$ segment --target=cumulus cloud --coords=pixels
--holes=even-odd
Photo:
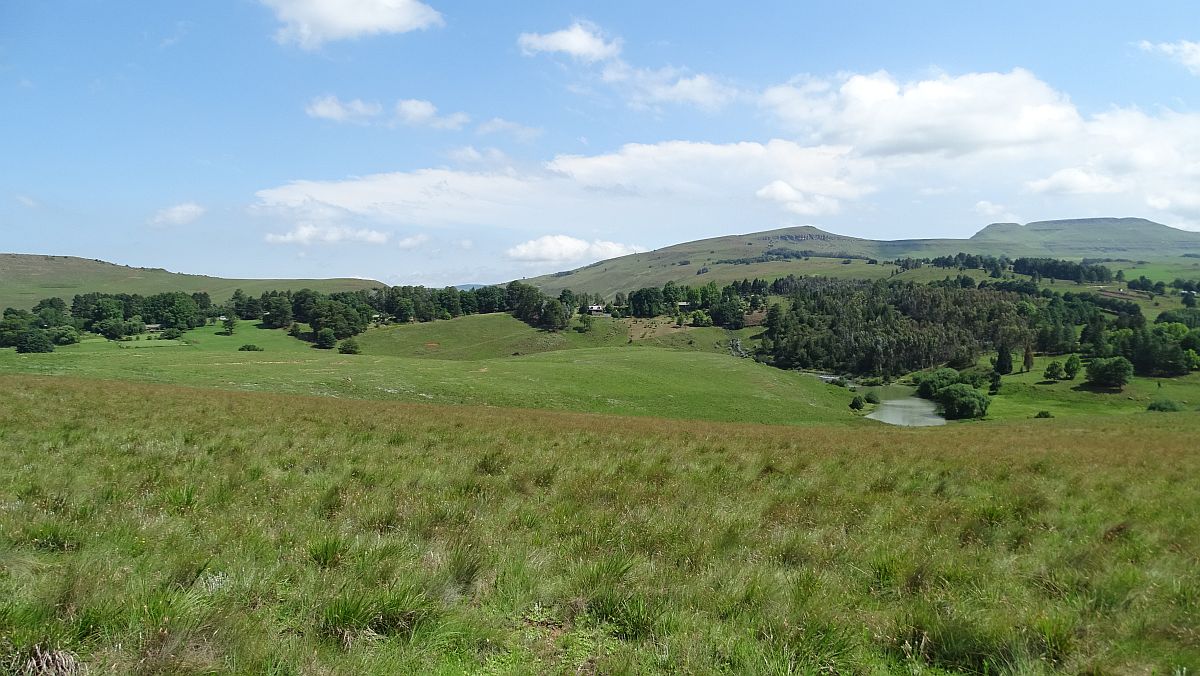
[[[505,153],[496,148],[487,147],[489,148],[478,149],[473,146],[468,145],[450,150],[447,157],[457,162],[464,164],[501,164],[507,162],[509,158]]]
[[[470,117],[466,113],[458,112],[443,116],[438,114],[438,108],[428,100],[411,99],[399,100],[395,107],[397,118],[400,122],[410,126],[423,126],[438,129],[457,130],[469,123]]]
[[[543,129],[530,127],[499,117],[494,117],[476,127],[476,132],[481,135],[487,135],[500,133],[509,135],[519,141],[526,142],[533,140],[543,133]]]
[[[443,25],[442,16],[435,9],[417,0],[260,0],[263,4],[273,10],[278,20],[283,24],[276,33],[275,39],[282,44],[295,44],[306,50],[316,49],[327,42],[379,34],[396,34]]]
[[[604,70],[602,77],[605,82],[618,84],[625,92],[632,107],[645,108],[662,103],[694,105],[703,109],[715,110],[734,100],[739,93],[735,88],[720,81],[717,77],[703,73],[690,75],[685,71],[670,67],[658,69],[635,68],[618,59]]]
[[[646,251],[641,247],[628,245],[615,242],[599,240],[588,241],[565,235],[546,235],[511,247],[504,254],[512,260],[533,263],[562,263],[601,260]]]
[[[398,248],[405,250],[412,250],[417,248],[426,243],[430,240],[429,236],[424,234],[418,234],[400,239],[397,243]]]
[[[568,28],[548,34],[525,33],[518,37],[518,44],[526,55],[531,56],[542,52],[565,53],[586,64],[602,64],[598,77],[601,82],[618,90],[633,108],[652,108],[659,104],[688,104],[711,110],[719,108],[736,98],[738,91],[715,76],[703,73],[693,74],[684,69],[669,67],[655,69],[632,66],[619,57],[621,50],[621,39],[606,41],[598,27],[591,23],[577,22]]]
[[[1026,184],[1029,189],[1036,193],[1043,193],[1063,195],[1068,194],[1078,195],[1111,193],[1121,191],[1121,186],[1113,179],[1095,172],[1080,168],[1072,167],[1058,170],[1046,178],[1030,181]]]
[[[885,72],[845,75],[838,79],[799,78],[793,82],[768,88],[761,96],[761,104],[785,126],[814,142],[846,144],[867,155],[893,155],[935,153],[956,156],[985,151],[1003,151],[1039,145],[1078,133],[1084,123],[1069,98],[1021,68],[1007,73],[971,73],[954,77],[948,75],[912,82],[900,82]]]
[[[560,155],[537,169],[522,171],[509,166],[495,166],[486,170],[425,169],[354,177],[337,181],[298,181],[257,192],[256,211],[291,222],[328,223],[361,220],[408,226],[486,226],[517,229],[559,229],[566,217],[577,227],[603,231],[615,227],[666,227],[703,224],[725,227],[735,220],[753,218],[766,223],[788,214],[830,213],[872,192],[873,161],[851,157],[844,147],[804,147],[790,141],[774,140],[767,143],[714,144],[679,141],[654,144],[629,144],[614,152],[595,155]]]
[[[1144,51],[1162,54],[1181,64],[1193,74],[1200,76],[1200,42],[1182,40],[1174,43],[1152,43],[1148,41],[1141,41],[1138,46]]]
[[[852,157],[848,148],[831,146],[806,147],[785,140],[772,140],[765,144],[751,142],[720,144],[675,141],[656,144],[627,144],[619,152],[593,156],[563,155],[549,163],[549,169],[569,176],[584,186],[651,195],[664,193],[683,195],[726,194],[741,189],[743,198],[750,196],[778,204],[793,213],[810,215],[837,212],[842,200],[857,199],[873,191],[869,180],[875,169],[871,161]]]
[[[346,122],[363,123],[382,114],[382,106],[375,102],[365,102],[359,99],[343,102],[338,97],[331,95],[315,98],[309,103],[305,110],[310,117],[332,120],[338,122]]]
[[[388,240],[388,234],[376,230],[361,228],[354,228],[343,226],[332,226],[304,223],[296,225],[291,231],[282,234],[270,233],[265,236],[265,241],[277,244],[298,244],[307,246],[313,244],[331,244],[343,242],[358,242],[374,244],[385,244]]]
[[[938,198],[955,190],[986,189],[990,199],[976,205],[978,214],[994,220],[1033,208],[1019,201],[1033,195],[1057,198],[1057,213],[1076,207],[1091,213],[1141,213],[1177,226],[1200,222],[1200,114],[1118,108],[1083,116],[1065,95],[1021,70],[1004,73],[978,73],[901,83],[884,74],[840,76],[826,80],[795,80],[775,89],[772,112],[795,136],[760,142],[718,143],[679,141],[626,145],[609,152],[558,155],[540,165],[515,167],[504,155],[467,146],[449,154],[463,169],[432,168],[370,175],[331,181],[298,181],[258,191],[256,209],[292,223],[345,223],[366,221],[416,228],[447,226],[487,227],[529,232],[606,233],[605,239],[627,241],[652,228],[681,235],[728,232],[731,227],[776,227],[804,218],[878,214],[889,199]]]
[[[590,22],[576,22],[567,28],[549,33],[542,34],[534,33],[522,33],[518,38],[518,44],[524,54],[531,56],[541,53],[559,53],[568,55],[583,62],[590,63],[615,58],[621,52],[621,43],[620,39],[606,40],[599,28]]]
[[[203,216],[206,211],[204,207],[193,202],[186,202],[162,209],[155,213],[149,221],[151,225],[160,226],[182,226],[193,222]]]

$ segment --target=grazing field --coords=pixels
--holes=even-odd
[[[566,349],[525,356],[470,360],[364,354],[351,356],[314,348],[280,330],[259,329],[248,323],[239,324],[234,336],[220,335],[218,327],[209,326],[185,333],[186,344],[169,341],[88,341],[80,345],[61,347],[51,354],[17,354],[12,350],[0,350],[0,372],[63,375],[354,398],[534,408],[675,418],[789,424],[864,424],[846,408],[849,398],[845,390],[824,385],[814,378],[721,354],[623,344],[619,347]],[[433,323],[449,327],[472,324],[464,319]],[[261,352],[237,351],[244,343],[263,347]]]
[[[1200,463],[1198,415],[1130,416],[953,426],[930,430],[769,427],[317,398],[60,378],[0,376],[0,666],[15,671],[40,652],[105,673],[991,673],[1191,673],[1200,662]]]
[[[19,254],[0,254],[0,307],[32,308],[39,300],[50,297],[62,298],[69,303],[74,295],[95,292],[150,295],[167,291],[208,292],[215,302],[224,302],[238,288],[255,297],[268,290],[298,290],[306,287],[323,292],[350,291],[380,287],[383,283],[362,279],[232,279],[176,273],[160,269],[139,268],[74,257]]]
[[[994,397],[988,411],[988,418],[997,419],[1030,418],[1042,411],[1047,411],[1057,417],[1065,415],[1122,415],[1146,412],[1148,404],[1158,399],[1167,398],[1180,404],[1188,411],[1194,412],[1200,410],[1200,371],[1185,376],[1162,378],[1135,376],[1122,391],[1097,390],[1085,384],[1082,374],[1074,380],[1045,381],[1043,376],[1046,366],[1052,361],[1063,361],[1064,357],[1037,356],[1032,371],[1004,376],[1002,390]]]
[[[595,317],[592,331],[584,333],[573,330],[554,332],[536,329],[506,313],[466,315],[452,320],[387,326],[371,329],[357,338],[365,354],[455,360],[474,360],[524,355],[565,349],[620,346],[628,342],[629,332],[627,325],[619,320]],[[574,327],[580,326],[576,317],[572,322]]]

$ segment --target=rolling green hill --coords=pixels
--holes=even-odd
[[[470,353],[468,340],[456,344],[465,353],[445,359],[416,356],[381,330],[361,336],[364,354],[352,356],[316,349],[281,330],[263,329],[244,321],[232,336],[220,335],[220,326],[205,326],[186,333],[183,341],[143,340],[116,342],[92,339],[42,355],[20,355],[9,349],[0,350],[0,374],[66,375],[108,380],[133,380],[241,390],[428,403],[514,407],[671,418],[800,425],[822,424],[865,425],[848,407],[849,393],[804,374],[786,371],[722,354],[618,342],[620,347],[557,348],[517,357],[481,346]],[[435,329],[462,330],[467,335],[505,325],[458,320],[432,323]],[[539,332],[529,328],[509,334],[513,340],[529,340]],[[240,352],[237,347],[250,343],[263,348],[262,352]],[[429,335],[423,326],[412,326],[416,334]]]
[[[309,288],[324,292],[348,291],[383,286],[380,282],[362,279],[230,279],[170,272],[162,269],[124,266],[101,261],[74,257],[25,254],[0,254],[0,307],[30,308],[43,298],[60,297],[69,302],[74,295],[90,292],[153,294],[166,291],[207,292],[218,302],[226,299],[239,287],[249,294],[256,295],[264,291]]]
[[[808,226],[700,240],[603,261],[579,269],[533,278],[527,281],[552,294],[564,288],[608,295],[645,286],[659,286],[671,280],[681,283],[702,284],[713,281],[720,285],[745,278],[777,278],[788,274],[864,278],[888,278],[895,269],[886,265],[870,265],[858,258],[845,265],[840,257],[868,257],[882,261],[905,257],[929,257],[962,252],[1012,256],[1042,256],[1064,258],[1101,257],[1186,261],[1181,254],[1200,253],[1200,233],[1180,230],[1139,218],[1099,218],[1035,222],[1027,224],[1001,223],[989,225],[968,239],[917,239],[878,241],[833,234]],[[813,252],[814,257],[803,259],[752,261],[779,251]],[[903,273],[918,282],[945,276],[944,270],[917,270]]]

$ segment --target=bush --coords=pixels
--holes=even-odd
[[[354,355],[360,354],[360,348],[357,342],[354,338],[347,338],[338,345],[338,353]]]
[[[1130,361],[1123,357],[1093,359],[1087,367],[1086,378],[1088,382],[1101,387],[1121,388],[1128,383],[1133,374],[1133,367]]]
[[[880,399],[875,391],[870,391],[866,394],[865,399],[866,403],[873,404],[880,404]]]
[[[1037,413],[1034,417],[1038,419],[1046,419],[1054,417],[1052,413],[1046,410],[1042,410]]]
[[[943,415],[948,419],[981,418],[985,416],[991,401],[989,397],[966,384],[958,383],[944,387],[937,392],[937,400],[943,409]]]
[[[162,340],[173,340],[181,338],[183,334],[183,331],[177,328],[169,328],[162,331],[159,336]]]
[[[1076,354],[1071,354],[1066,361],[1064,365],[1064,377],[1069,380],[1074,380],[1082,366],[1080,357]]]
[[[865,405],[863,397],[859,396],[855,396],[850,403],[849,406],[852,410],[859,411],[863,409]]]
[[[335,347],[337,343],[337,338],[332,328],[323,328],[316,334],[316,347],[323,349],[331,349]]]
[[[254,352],[263,351],[263,348],[253,344],[246,344],[239,347],[237,351],[241,351]]]
[[[1053,361],[1045,368],[1043,375],[1044,380],[1059,380],[1064,377],[1065,373],[1062,363],[1058,361]]]
[[[941,368],[929,373],[920,374],[916,376],[918,386],[917,393],[919,397],[933,400],[941,389],[959,382],[959,373],[951,368]]]
[[[79,331],[75,328],[71,326],[58,326],[47,329],[47,333],[54,345],[67,345],[79,343],[81,338]]]
[[[16,352],[21,353],[48,353],[54,351],[54,345],[46,331],[39,329],[30,329],[19,334],[15,342]]]
[[[1163,412],[1177,412],[1185,410],[1181,404],[1173,400],[1165,398],[1159,398],[1152,401],[1147,408],[1148,411]]]

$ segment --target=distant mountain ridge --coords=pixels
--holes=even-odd
[[[59,297],[69,302],[74,295],[91,292],[151,294],[169,291],[208,292],[215,302],[224,302],[238,288],[254,296],[268,290],[297,290],[305,287],[322,292],[350,291],[384,286],[381,282],[365,279],[345,278],[323,279],[232,279],[171,272],[158,268],[143,268],[120,265],[98,260],[70,256],[0,253],[0,308],[13,307],[28,309],[43,298]]]
[[[1200,232],[1185,231],[1141,218],[1094,218],[1038,221],[1025,224],[993,222],[969,238],[872,240],[830,233],[810,225],[699,240],[599,262],[585,267],[526,280],[550,293],[562,288],[608,294],[641,286],[660,285],[669,280],[690,284],[756,277],[772,278],[789,274],[823,274],[818,265],[784,258],[801,254],[822,257],[865,258],[887,260],[910,257],[922,258],[964,253],[1073,259],[1088,258],[1163,258],[1200,253]],[[705,277],[696,275],[703,268]]]

